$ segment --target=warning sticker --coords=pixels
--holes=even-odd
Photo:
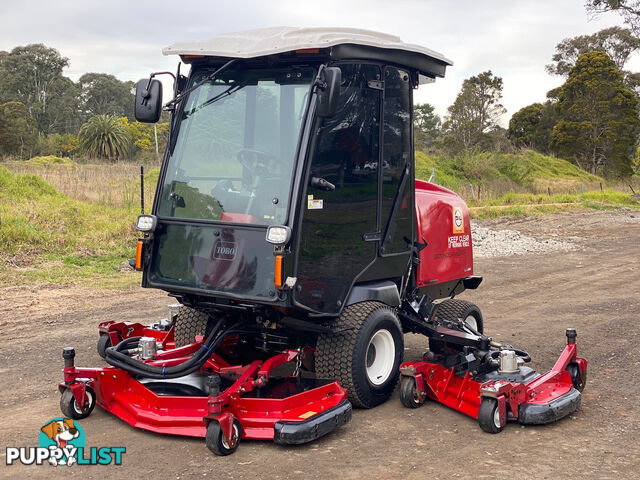
[[[457,207],[452,207],[453,221],[453,233],[456,234],[464,233],[464,221],[462,212],[461,208]]]
[[[308,195],[308,209],[323,209],[323,200],[321,199],[314,199],[314,195]]]
[[[313,411],[309,411],[301,415],[299,415],[299,418],[306,419],[312,416],[317,414],[317,412]]]

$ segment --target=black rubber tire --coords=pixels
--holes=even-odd
[[[76,420],[84,419],[90,415],[95,407],[96,401],[96,394],[92,387],[86,385],[85,402],[85,410],[83,411],[79,406],[70,388],[65,389],[61,396],[60,403],[60,409],[64,416]]]
[[[112,346],[110,336],[107,334],[100,334],[99,339],[97,345],[97,351],[100,356],[104,359],[106,356],[106,349]]]
[[[404,342],[401,325],[394,311],[386,305],[376,302],[361,302],[345,308],[335,325],[340,333],[320,335],[317,340],[315,368],[317,378],[337,380],[348,392],[349,398],[353,406],[361,408],[372,408],[384,402],[391,396],[399,378],[399,368],[404,352]],[[367,374],[367,358],[371,339],[379,330],[387,330],[392,336],[394,348],[394,361],[388,377],[379,385],[375,385],[369,381]]]
[[[481,311],[477,305],[467,301],[455,299],[448,299],[436,305],[432,317],[435,322],[448,322],[457,323],[459,318],[466,319],[470,314],[474,317],[478,326],[479,333],[483,333],[483,323]],[[443,341],[429,339],[429,350],[435,353],[443,353],[445,345]]]
[[[424,401],[419,401],[416,395],[416,381],[414,377],[407,376],[403,376],[400,383],[400,398],[401,402],[404,407],[413,409],[421,407],[424,403]]]
[[[225,445],[225,442],[219,422],[212,420],[209,424],[207,428],[205,440],[206,445],[215,455],[222,456],[226,456],[234,453],[240,444],[242,433],[242,428],[240,422],[234,418],[234,434],[237,434],[237,440],[234,446]]]
[[[471,302],[455,299],[448,299],[436,305],[433,315],[434,320],[441,321],[457,322],[459,318],[465,320],[468,316],[473,316],[477,323],[479,333],[483,333],[483,321],[481,312],[478,306]]]
[[[495,434],[499,433],[503,430],[504,426],[496,425],[495,418],[496,412],[498,409],[498,403],[496,399],[492,398],[482,398],[481,404],[478,415],[478,422],[481,429],[488,433]]]
[[[204,312],[183,306],[179,310],[175,321],[174,330],[175,347],[181,347],[193,343],[196,335],[205,335],[207,326],[209,319],[209,315]]]
[[[584,382],[581,376],[579,366],[577,363],[570,363],[566,369],[571,377],[573,386],[580,392],[584,391],[586,380],[586,372]]]

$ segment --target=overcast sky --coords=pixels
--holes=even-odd
[[[550,60],[556,44],[567,37],[593,33],[604,28],[622,23],[616,14],[608,14],[594,20],[588,19],[581,0],[355,0],[295,0],[172,1],[158,0],[54,0],[0,0],[0,49],[9,51],[16,46],[32,43],[43,43],[58,50],[71,61],[64,74],[75,80],[88,71],[110,73],[122,80],[138,80],[153,71],[175,70],[178,58],[162,56],[161,48],[177,41],[206,39],[221,33],[272,26],[333,26],[365,28],[398,35],[405,42],[420,44],[442,53],[454,62],[444,79],[438,79],[435,84],[422,86],[417,93],[416,103],[433,103],[442,116],[458,92],[464,79],[489,69],[504,80],[503,104],[508,109],[503,123],[520,108],[536,101],[544,101],[546,92],[562,83],[562,79],[545,74],[544,67]],[[640,59],[635,56],[629,69],[640,70]]]

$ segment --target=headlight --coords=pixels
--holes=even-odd
[[[289,240],[291,235],[291,229],[286,226],[269,226],[267,232],[266,237],[266,241],[272,244],[278,245],[282,245],[286,244]]]
[[[136,225],[136,229],[143,232],[150,232],[154,230],[156,226],[157,222],[157,217],[153,215],[139,215],[137,219]]]

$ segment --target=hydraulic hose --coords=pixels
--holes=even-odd
[[[234,325],[225,331],[220,332],[223,322],[222,318],[215,326],[203,344],[201,349],[196,352],[191,358],[180,364],[170,367],[161,367],[150,365],[138,360],[132,358],[121,351],[134,343],[138,342],[140,337],[133,337],[122,341],[117,346],[108,348],[106,352],[105,360],[111,365],[133,374],[148,378],[159,379],[178,378],[189,374],[199,369],[206,361],[224,338],[226,336],[234,331]]]
[[[501,350],[511,350],[515,352],[517,356],[523,360],[526,363],[530,362],[531,358],[529,354],[524,350],[507,346],[501,346]],[[489,353],[490,357],[495,359],[499,356],[500,350],[494,350]]]

